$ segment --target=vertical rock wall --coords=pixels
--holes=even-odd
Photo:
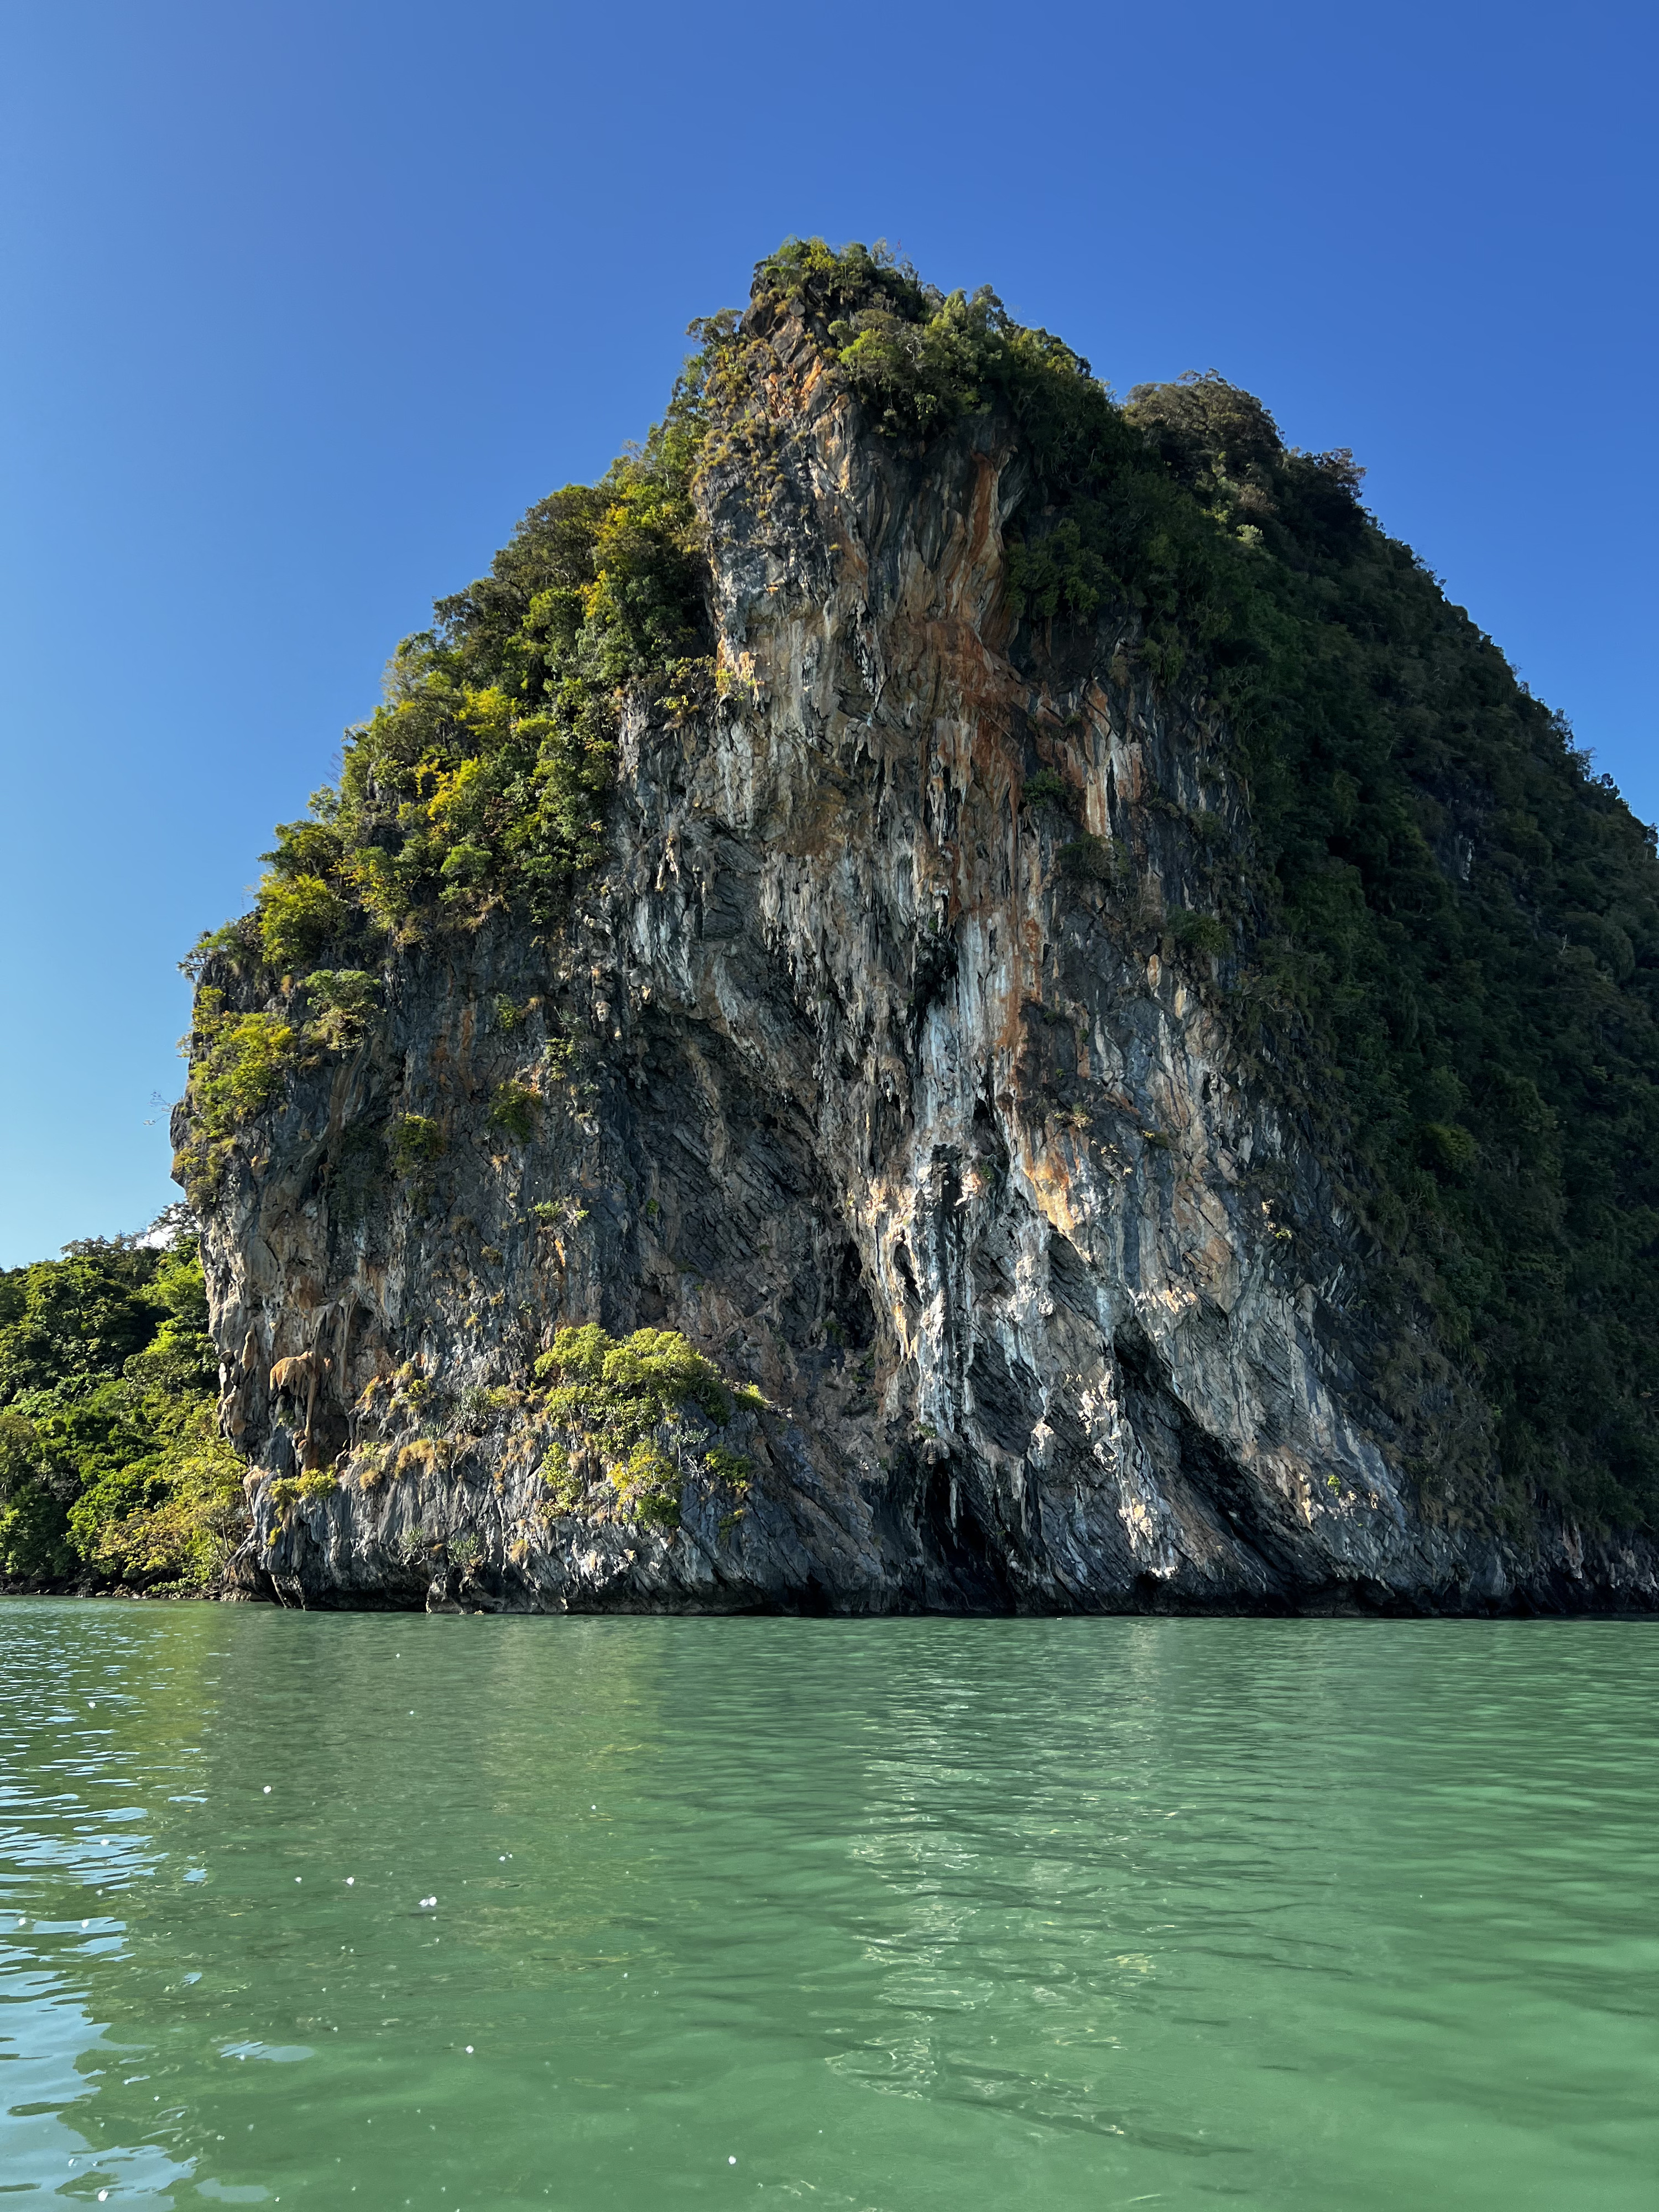
[[[229,1425],[252,1456],[257,1525],[242,1583],[293,1601],[510,1607],[1073,1607],[1651,1601],[1652,1559],[1557,1532],[1527,1549],[1425,1522],[1375,1391],[1362,1251],[1320,1168],[1245,1048],[1222,960],[1181,919],[1206,911],[1216,872],[1237,865],[1241,803],[1202,704],[1161,697],[1104,629],[1074,676],[1036,683],[1009,660],[1001,528],[1024,487],[1017,452],[994,416],[975,417],[921,460],[872,435],[798,324],[775,314],[747,440],[705,476],[719,691],[703,708],[628,718],[605,863],[580,885],[569,927],[544,940],[503,920],[398,957],[368,1035],[294,1078],[222,1176],[204,1231]],[[749,1469],[728,1480],[689,1465],[678,1531],[550,1499],[530,1370],[558,1325],[677,1328],[769,1405],[738,1412],[722,1442]],[[442,1133],[440,1157],[398,1165],[396,1132],[414,1114]],[[337,1489],[279,1507],[272,1482],[330,1467]],[[491,1116],[504,1085],[538,1097],[527,1135]]]

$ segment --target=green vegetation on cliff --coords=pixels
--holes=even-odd
[[[559,1329],[550,1349],[536,1362],[537,1376],[550,1383],[542,1412],[559,1438],[544,1461],[556,1510],[570,1510],[580,1501],[585,1475],[594,1468],[603,1472],[625,1516],[669,1529],[678,1526],[686,1458],[720,1481],[741,1483],[748,1470],[747,1460],[711,1443],[702,1429],[688,1432],[684,1416],[692,1412],[707,1429],[723,1429],[732,1418],[735,1400],[753,1409],[764,1403],[753,1386],[727,1387],[716,1367],[678,1332],[645,1328],[618,1342],[597,1324]]]
[[[1600,1520],[1659,1521],[1659,1441],[1651,1401],[1659,1385],[1659,867],[1647,829],[1433,578],[1357,504],[1351,467],[1285,453],[1265,410],[1211,377],[1132,394],[1128,413],[1170,477],[1207,515],[1242,572],[1235,614],[1210,645],[1209,679],[1228,709],[1249,808],[1250,872],[1232,902],[1249,950],[1246,975],[1293,1109],[1324,1144],[1394,1272],[1396,1298],[1426,1307],[1438,1351],[1489,1407],[1503,1483],[1516,1504],[1553,1496]],[[1450,1407],[1424,1430],[1425,1480],[1455,1504],[1487,1445]],[[1396,1392],[1431,1393],[1431,1366],[1399,1371]]]
[[[113,1582],[196,1588],[207,1583],[246,1525],[241,1490],[242,1462],[218,1433],[216,1357],[207,1333],[206,1298],[195,1237],[182,1232],[161,1249],[125,1237],[71,1244],[62,1259],[0,1273],[0,1577],[15,1580]]]
[[[204,945],[296,976],[331,947],[410,945],[443,927],[472,927],[507,903],[544,925],[562,913],[572,875],[598,858],[622,701],[628,687],[643,684],[665,700],[707,684],[699,578],[688,484],[699,432],[700,393],[695,376],[684,380],[671,416],[641,451],[621,458],[597,487],[568,486],[532,508],[485,579],[436,605],[434,628],[403,640],[386,672],[385,703],[347,736],[341,783],[314,794],[308,818],[279,826],[255,912]],[[321,997],[343,975],[366,973],[322,969],[305,979]]]
[[[679,713],[712,688],[690,487],[706,407],[702,357],[689,364],[665,422],[593,487],[570,485],[532,507],[486,577],[436,604],[434,627],[403,640],[386,672],[384,703],[346,736],[341,782],[313,793],[307,818],[279,825],[253,912],[204,937],[185,965],[199,976],[215,955],[231,973],[279,981],[283,1008],[229,1008],[217,983],[198,990],[190,1042],[190,1134],[178,1170],[190,1188],[209,1186],[236,1133],[264,1106],[297,1058],[355,1046],[380,1000],[374,963],[447,930],[472,929],[504,908],[548,927],[565,912],[573,878],[599,858],[622,708],[629,690],[647,694],[665,713]],[[523,1108],[501,1126],[522,1134]]]

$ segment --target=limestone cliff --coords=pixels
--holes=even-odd
[[[535,925],[507,900],[463,927],[380,946],[374,1006],[280,1067],[278,1080],[196,1186],[229,1430],[249,1455],[256,1529],[238,1570],[243,1588],[298,1603],[825,1610],[1651,1604],[1659,1590],[1653,1549],[1544,1509],[1527,1525],[1424,1504],[1424,1427],[1456,1425],[1462,1383],[1431,1358],[1399,1382],[1401,1332],[1368,1292],[1376,1246],[1249,1020],[1237,920],[1209,930],[1218,858],[1249,838],[1249,807],[1220,705],[1135,652],[1140,617],[1106,603],[1074,652],[1017,651],[1006,533],[1031,483],[1018,425],[994,404],[969,410],[930,439],[883,436],[853,378],[828,371],[821,319],[774,298],[744,322],[748,434],[706,453],[695,480],[708,672],[678,693],[623,686],[601,848],[556,918]],[[560,1328],[679,1330],[750,1399],[666,1425],[676,1510],[641,1516],[616,1486],[556,1475],[535,1365]],[[295,978],[217,951],[203,973],[216,1005],[294,1023]]]

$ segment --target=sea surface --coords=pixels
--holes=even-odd
[[[507,1620],[22,1600],[0,1601],[0,2191],[114,2204],[260,2203],[444,2212],[787,2204],[866,2212],[1126,2206],[1651,2212],[1659,2197],[1659,1625],[1643,1622]]]

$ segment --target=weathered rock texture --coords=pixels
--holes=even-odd
[[[874,436],[787,316],[777,319],[768,470],[734,457],[706,479],[720,695],[702,712],[628,719],[605,865],[580,886],[570,928],[544,941],[506,921],[398,957],[384,1017],[360,1048],[297,1077],[222,1180],[204,1235],[231,1428],[253,1456],[257,1524],[241,1584],[302,1604],[459,1604],[509,1608],[1097,1609],[1349,1605],[1454,1609],[1652,1603],[1659,1589],[1651,1552],[1554,1530],[1512,1540],[1425,1518],[1377,1394],[1360,1249],[1313,1158],[1237,1037],[1209,957],[1180,955],[1154,926],[1160,911],[1204,905],[1189,819],[1237,819],[1214,728],[1133,678],[1109,637],[1070,690],[1036,690],[1006,657],[1001,526],[1020,489],[1018,462],[990,418],[974,418],[921,461]],[[690,1472],[678,1533],[550,1511],[519,1394],[555,1326],[678,1328],[773,1409],[739,1414],[723,1442],[752,1463],[746,1489]],[[428,1170],[394,1175],[386,1132],[411,1112],[439,1124],[447,1148]],[[545,1100],[528,1142],[492,1123],[489,1102],[510,1080]],[[339,1463],[335,1492],[279,1511],[265,1479]],[[1056,856],[1087,832],[1110,845],[1112,869],[1074,877]],[[356,1449],[378,1439],[404,1468],[366,1483]],[[1024,783],[1047,768],[1071,796],[1023,804]]]

